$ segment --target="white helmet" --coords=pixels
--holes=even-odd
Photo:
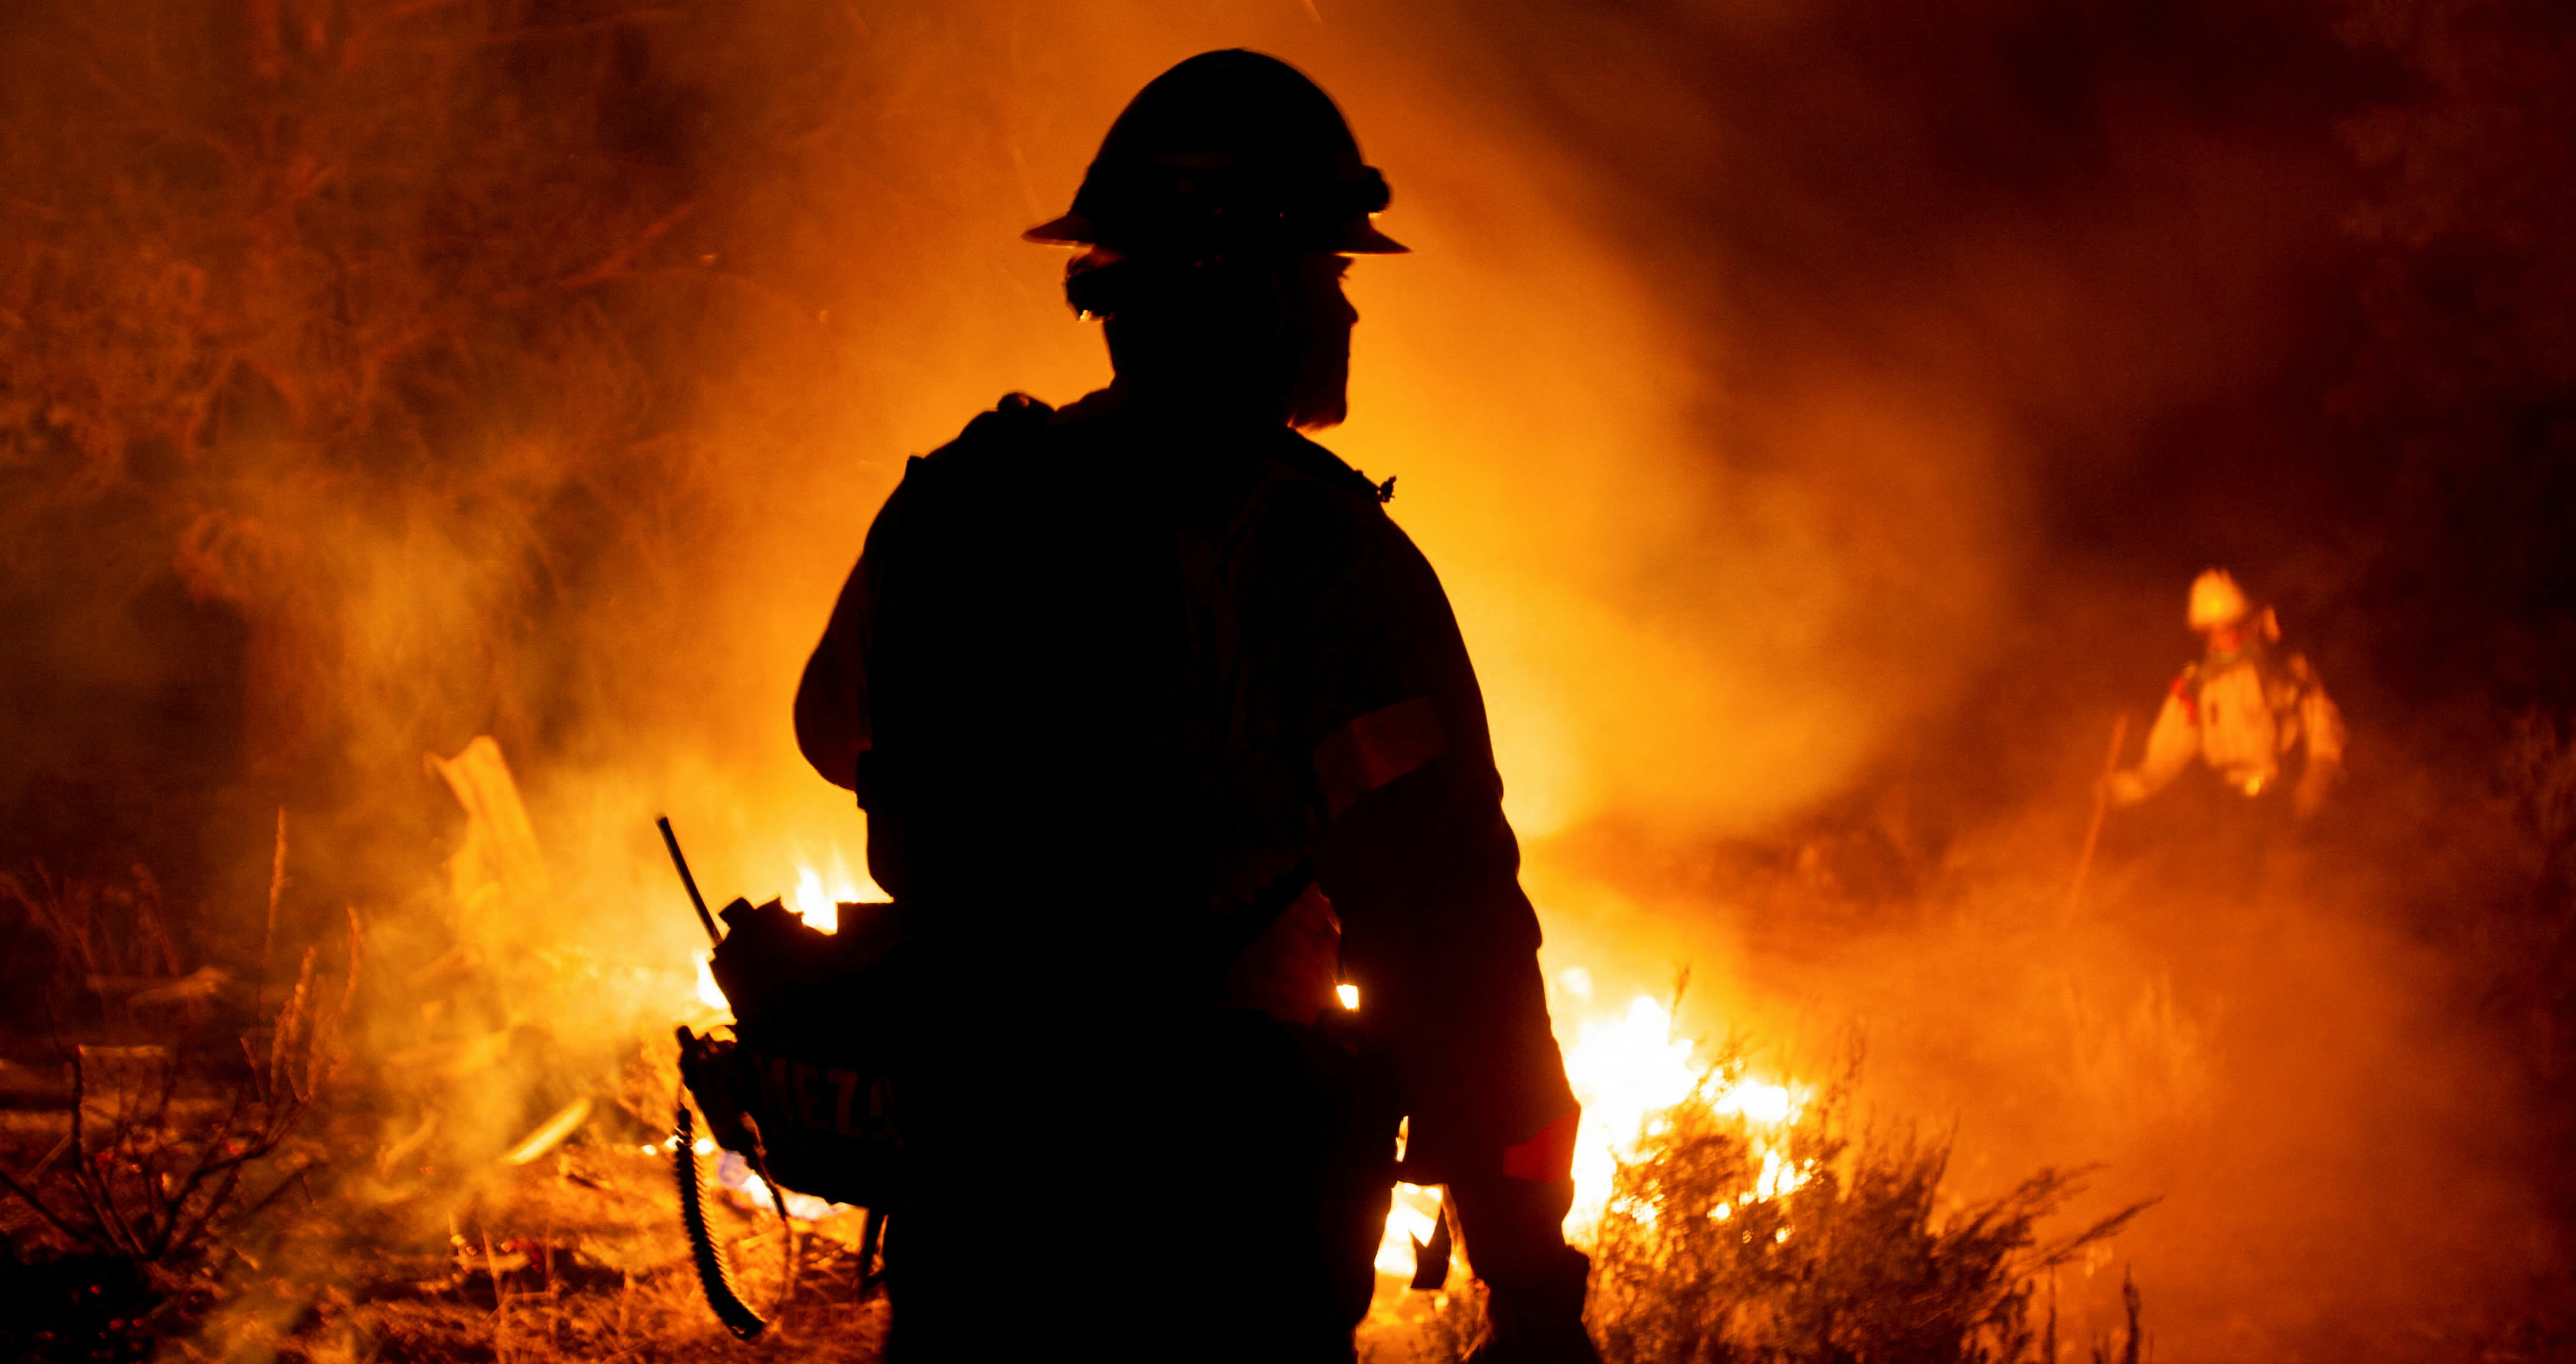
[[[2243,591],[2227,570],[2212,567],[2196,577],[2190,588],[2187,618],[2190,628],[2196,631],[2205,631],[2240,623],[2250,613],[2251,604]]]

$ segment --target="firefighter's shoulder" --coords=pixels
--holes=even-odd
[[[1022,444],[1056,418],[1056,409],[1024,392],[1005,393],[995,407],[974,417],[954,440],[917,459],[933,462],[954,462],[963,457]]]
[[[1322,446],[1284,428],[1260,452],[1266,471],[1255,499],[1257,523],[1264,527],[1264,537],[1299,544],[1298,554],[1321,564],[1338,564],[1347,568],[1419,556],[1404,532],[1385,511],[1386,490]]]
[[[1396,591],[1406,596],[1439,592],[1435,577],[1403,529],[1386,513],[1384,485],[1376,483],[1319,445],[1284,429],[1259,451],[1264,471],[1247,523],[1264,559],[1303,566],[1291,574],[1317,583],[1368,581],[1373,591]]]
[[[910,457],[890,506],[926,495],[931,488],[957,490],[988,486],[996,480],[1009,481],[1013,469],[1025,467],[1045,443],[1044,436],[1058,414],[1055,408],[1023,392],[1006,393],[994,409],[976,415],[956,437],[934,450]]]
[[[2196,661],[2184,665],[2171,684],[2170,695],[2189,701],[2200,679],[2201,665]]]
[[[1307,481],[1349,503],[1354,508],[1377,508],[1393,498],[1394,478],[1378,483],[1344,461],[1327,448],[1293,431],[1283,431],[1278,442],[1266,455],[1293,478]]]

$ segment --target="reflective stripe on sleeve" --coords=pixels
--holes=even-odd
[[[1437,711],[1428,698],[1416,696],[1369,713],[1350,722],[1318,746],[1314,760],[1331,815],[1337,817],[1359,798],[1412,772],[1446,754],[1445,737]]]
[[[1575,1142],[1580,1116],[1579,1107],[1564,1114],[1527,1141],[1508,1148],[1503,1152],[1502,1169],[1507,1178],[1543,1182],[1563,1181],[1570,1178]]]

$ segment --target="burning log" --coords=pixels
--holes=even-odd
[[[593,1100],[584,1095],[565,1106],[511,1147],[502,1157],[502,1162],[511,1165],[527,1165],[558,1146],[587,1120],[592,1112]]]

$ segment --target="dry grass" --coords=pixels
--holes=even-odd
[[[2060,1240],[2043,1242],[2039,1226],[2081,1188],[2079,1172],[2041,1170],[2001,1197],[1942,1211],[1949,1144],[1904,1128],[1850,1134],[1851,1079],[1833,1084],[1780,1133],[1765,1136],[1712,1101],[1740,1077],[1740,1063],[1713,1068],[1692,1098],[1669,1113],[1620,1172],[1599,1232],[1592,1311],[1605,1358],[1613,1364],[1675,1364],[1738,1360],[1795,1361],[1891,1360],[2007,1364],[2054,1358],[2054,1321],[2034,1311],[2038,1285],[2048,1270],[2114,1234],[2144,1207],[2133,1207]],[[1805,1181],[1786,1191],[1763,1197],[1764,1142]]]
[[[187,1074],[176,1046],[64,1046],[56,1037],[72,1082],[66,1132],[23,1176],[0,1170],[0,1191],[15,1197],[81,1254],[131,1261],[158,1283],[195,1264],[250,1180],[266,1168],[268,1189],[251,1204],[252,1212],[272,1201],[320,1158],[282,1150],[344,1061],[339,1032],[358,984],[361,935],[354,911],[349,916],[346,971],[335,992],[317,974],[316,951],[305,952],[296,982],[273,1012],[263,1016],[268,949],[265,940],[252,1031],[238,1038],[242,1069],[228,1063],[198,1087],[229,1095],[186,1105],[179,1100]],[[0,882],[55,944],[57,968],[78,971],[91,990],[101,990],[101,967],[166,967],[166,980],[179,978],[179,960],[158,912],[158,891],[148,872],[135,869],[140,896],[96,887],[46,884],[44,896],[31,898],[13,878]],[[269,938],[286,881],[287,841],[280,813],[269,899]],[[122,922],[103,922],[96,908],[103,903],[124,908]]]
[[[1606,1364],[2052,1364],[2061,1357],[2054,1312],[2043,1292],[2051,1270],[2110,1240],[2147,1205],[2136,1205],[2060,1238],[2043,1237],[2041,1227],[2081,1189],[2081,1171],[2041,1170],[2001,1197],[1969,1204],[1943,1194],[1949,1145],[1902,1127],[1854,1135],[1849,1129],[1857,1064],[1783,1126],[1758,1128],[1716,1101],[1744,1077],[1740,1048],[1708,1071],[1692,1096],[1659,1118],[1620,1171],[1596,1238],[1589,1322]],[[1457,1275],[1434,1310],[1419,1318],[1407,1343],[1413,1364],[1452,1364],[1468,1355],[1482,1335],[1477,1287]],[[2127,1284],[2124,1339],[2091,1344],[2096,1364],[2138,1364],[2147,1356],[2141,1296]],[[1765,1151],[1805,1180],[1786,1192],[1764,1192]]]
[[[389,1122],[406,1108],[398,1085],[335,1086],[362,952],[356,916],[350,915],[345,974],[326,971],[308,950],[290,986],[273,990],[264,978],[244,988],[251,1028],[212,1047],[202,1026],[139,1033],[134,1018],[90,1020],[128,1045],[59,1037],[67,1089],[0,1112],[0,1272],[19,1288],[0,1320],[0,1354],[13,1359],[278,1358],[313,1361],[587,1359],[873,1358],[882,1335],[882,1303],[861,1292],[855,1215],[797,1231],[793,1293],[782,1290],[788,1258],[777,1219],[717,1201],[710,1212],[746,1298],[776,1319],[755,1345],[729,1337],[701,1298],[680,1226],[668,1159],[644,1124],[601,1104],[563,1146],[522,1160],[432,1140],[438,1125]],[[44,881],[34,893],[10,883],[51,938],[64,984],[130,966],[132,916],[153,914],[153,901],[118,887]],[[672,1080],[667,1038],[643,1039],[625,1065],[625,1098],[667,1113]],[[267,906],[272,939],[287,875],[282,823]],[[183,963],[153,959],[167,977]]]
[[[158,882],[145,867],[131,868],[132,885],[57,879],[39,868],[28,881],[0,872],[0,895],[17,905],[27,921],[52,946],[57,962],[94,990],[115,977],[181,977],[180,954],[169,929]]]
[[[189,1243],[192,1254],[156,1263],[86,1243],[77,1216],[51,1226],[18,1205],[0,1218],[17,1262],[5,1271],[44,1284],[45,1301],[0,1323],[0,1352],[21,1359],[268,1358],[317,1361],[554,1359],[616,1361],[876,1358],[883,1334],[884,1297],[861,1295],[855,1215],[800,1229],[794,1293],[781,1293],[781,1224],[765,1212],[710,1198],[710,1223],[726,1248],[742,1295],[773,1322],[757,1342],[734,1341],[701,1298],[679,1221],[668,1164],[607,1108],[564,1147],[532,1163],[441,1167],[440,1177],[394,1192],[367,1176],[381,1120],[368,1095],[341,1091],[270,1155],[250,1158],[258,1191]],[[38,1133],[0,1124],[0,1168],[21,1167],[38,1154]],[[186,1128],[207,1106],[175,1105],[170,1128]],[[130,1176],[117,1189],[130,1205],[136,1190]]]
[[[319,1214],[302,1219],[279,1254],[289,1292],[244,1295],[210,1318],[196,1348],[205,1354],[260,1350],[299,1360],[714,1360],[787,1357],[815,1361],[874,1358],[881,1348],[883,1296],[862,1300],[855,1254],[834,1236],[804,1234],[794,1294],[781,1296],[778,1221],[718,1203],[710,1219],[728,1246],[739,1288],[772,1322],[756,1342],[736,1341],[722,1328],[701,1297],[680,1231],[665,1160],[592,1135],[556,1159],[525,1170],[492,1172],[454,1215],[447,1236],[353,1243],[339,1219]]]
[[[76,1046],[66,1059],[73,1083],[65,1133],[22,1177],[0,1171],[0,1186],[83,1254],[132,1260],[157,1280],[197,1263],[236,1205],[259,1182],[267,1186],[244,1210],[255,1215],[322,1159],[318,1154],[289,1146],[307,1111],[338,1070],[337,1024],[346,1009],[347,990],[330,999],[308,951],[295,986],[269,1023],[265,1058],[247,1036],[242,1043],[248,1073],[232,1082],[228,1098],[181,1102],[182,1084],[202,1079],[185,1073],[173,1048]],[[348,986],[355,981],[354,932]]]
[[[333,981],[308,949],[293,984],[269,1006],[265,953],[241,1031],[211,1039],[204,1025],[226,978],[209,966],[184,976],[149,873],[136,869],[134,888],[39,879],[34,893],[13,878],[0,885],[51,944],[56,980],[23,982],[53,1000],[80,990],[123,1005],[90,1021],[87,1040],[65,1037],[59,1020],[49,1040],[67,1083],[59,1095],[21,1090],[0,1134],[0,1226],[21,1288],[0,1334],[19,1357],[140,1358],[161,1338],[193,1329],[195,1315],[217,1301],[222,1255],[269,1211],[327,1162],[327,1148],[309,1138],[307,1118],[342,1067],[341,1028],[357,984],[360,938],[354,913],[349,919],[346,970]],[[281,818],[270,891],[271,925],[285,881],[286,842]],[[178,1015],[154,1014],[141,1005],[156,994],[183,1005]]]

